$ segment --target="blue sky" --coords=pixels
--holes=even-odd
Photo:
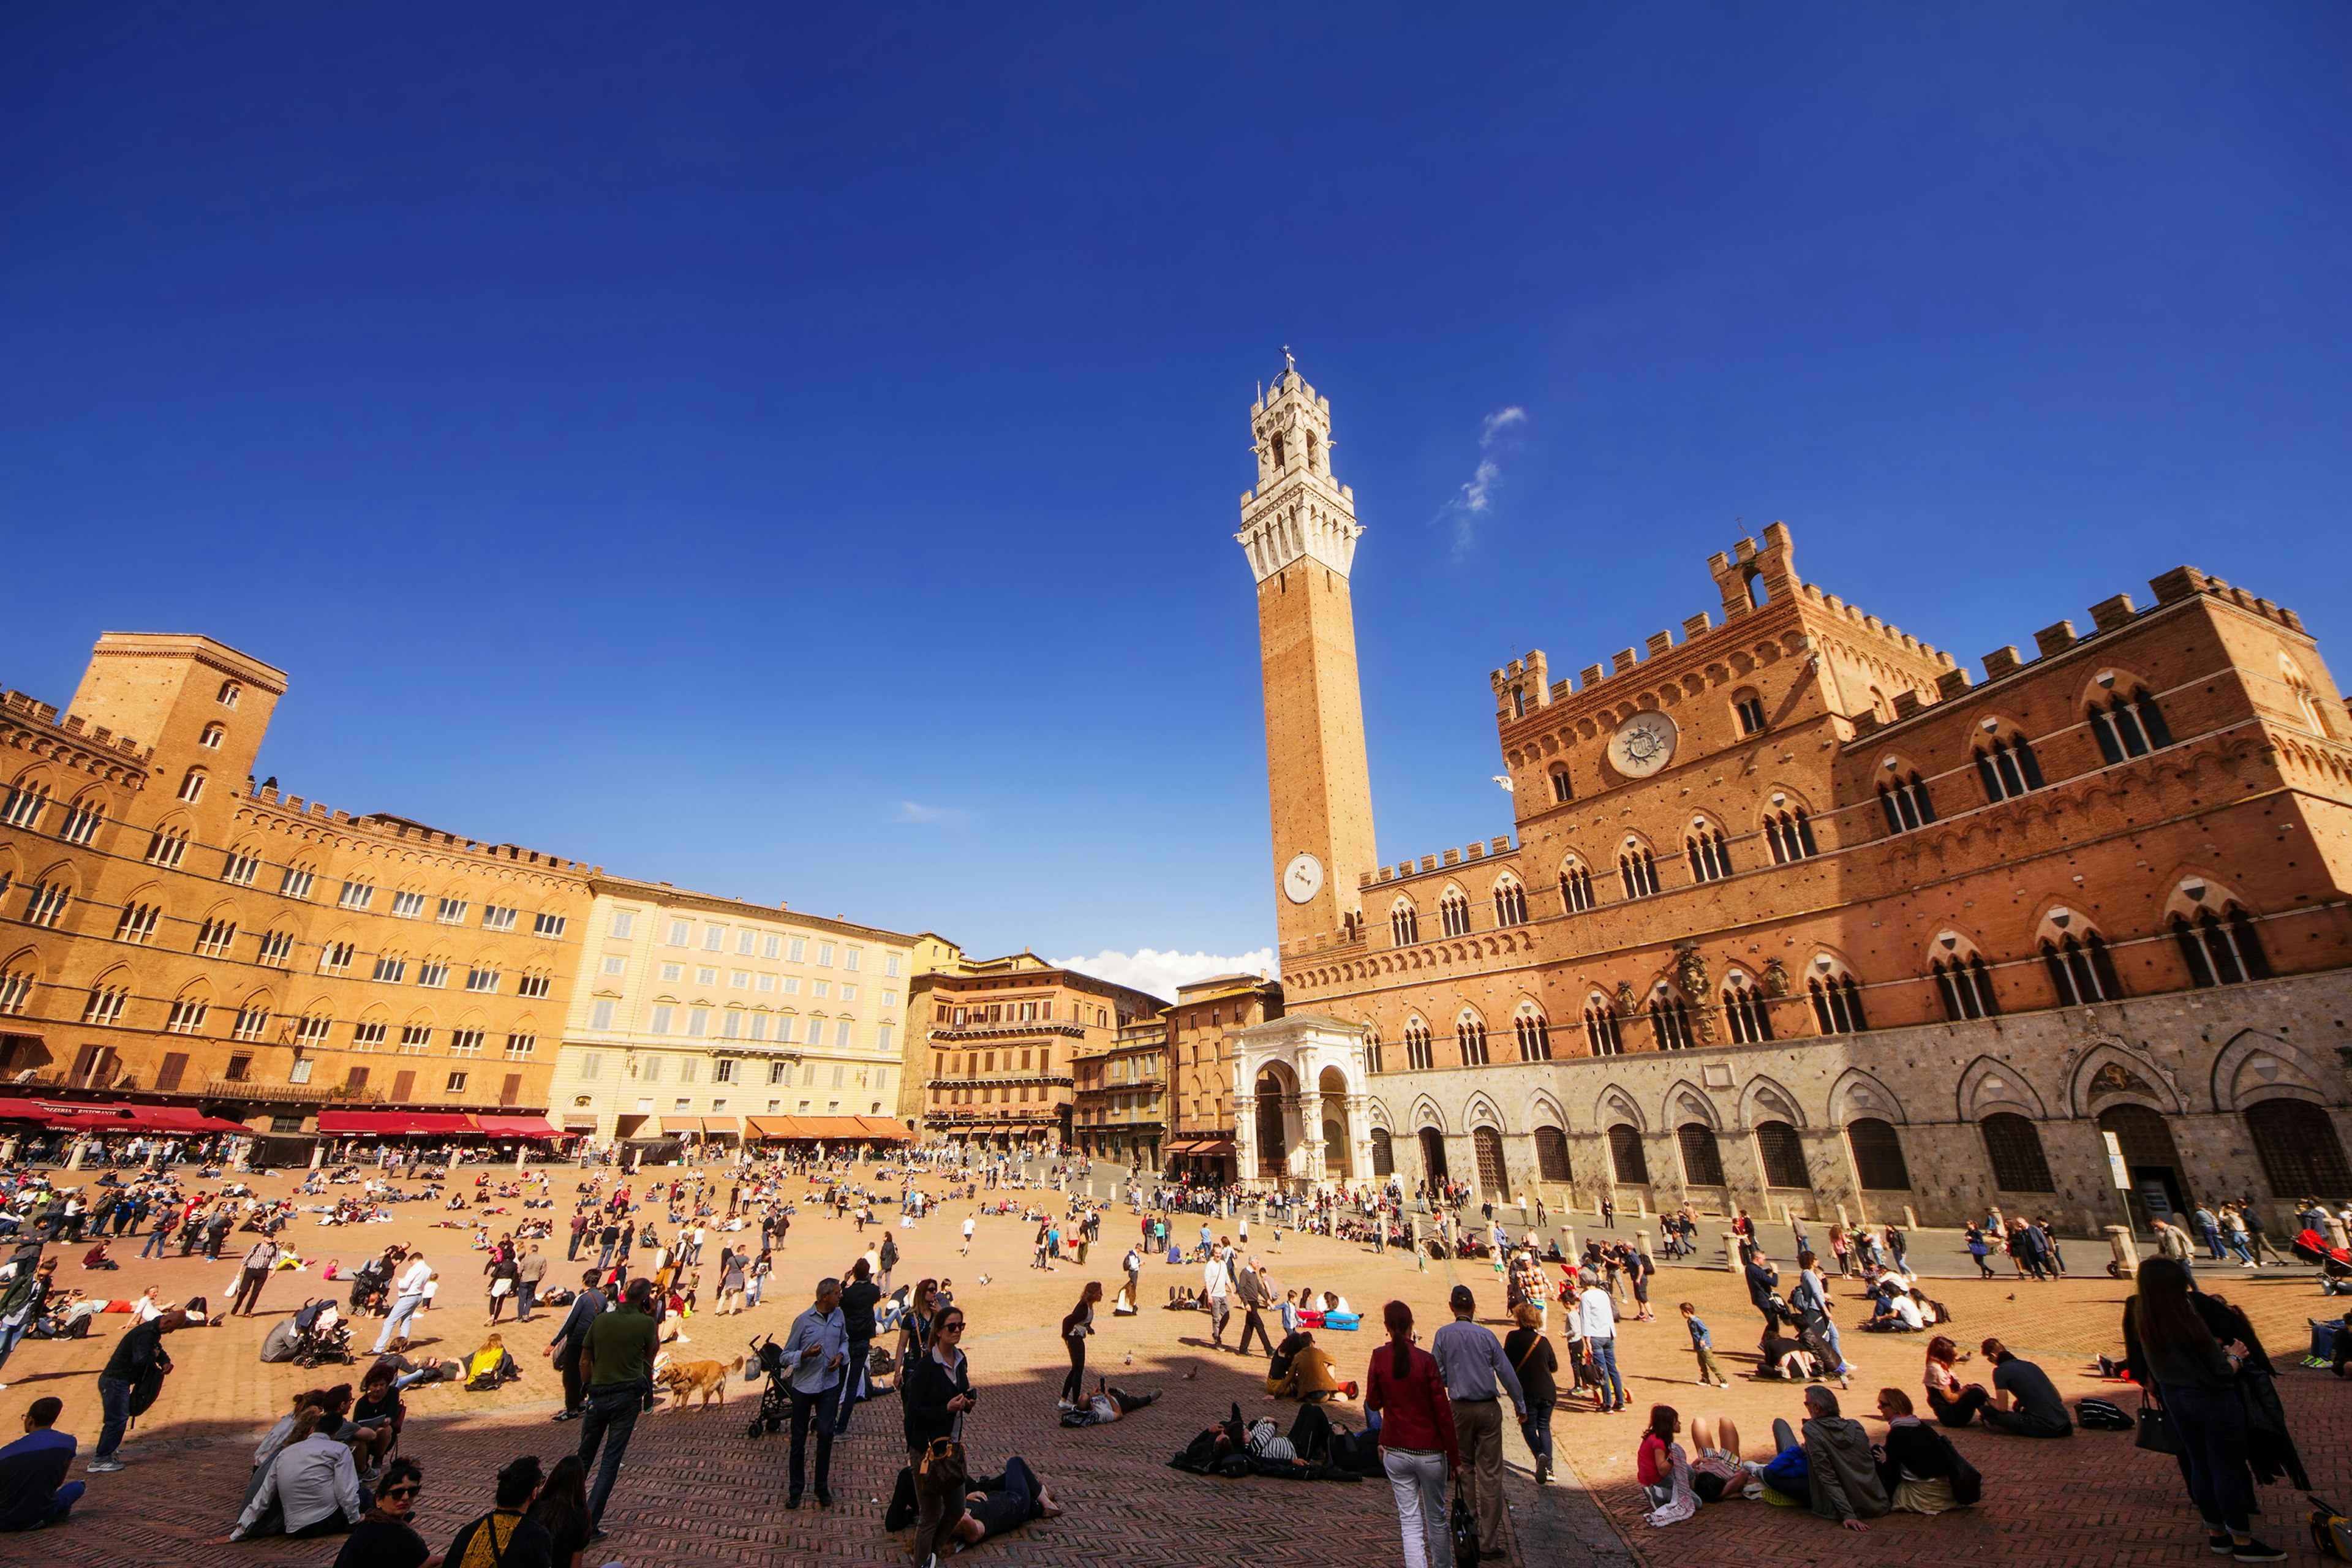
[[[205,630],[291,671],[263,764],[290,789],[716,891],[950,935],[982,951],[1246,955],[1273,931],[1253,595],[1234,533],[1253,389],[1289,346],[1335,408],[1336,465],[1368,526],[1354,578],[1381,853],[1393,859],[1507,830],[1486,672],[1531,645],[1570,671],[1712,604],[1704,557],[1776,517],[1795,529],[1801,574],[1969,659],[2186,560],[2296,607],[2332,653],[2347,631],[2340,562],[2352,430],[2352,11],[2343,6],[900,7],[278,7],[28,4],[0,12],[0,682],[62,700],[99,629]]]

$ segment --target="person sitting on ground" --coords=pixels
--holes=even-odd
[[[1924,1383],[1931,1410],[1942,1425],[1952,1427],[1966,1426],[1972,1422],[1978,1410],[1991,1402],[1991,1394],[1979,1384],[1970,1384],[1964,1390],[1954,1368],[1961,1357],[1951,1339],[1937,1334],[1927,1346]]]
[[[108,1256],[106,1241],[100,1239],[86,1252],[79,1266],[86,1270],[118,1270],[120,1264]]]
[[[1685,1450],[1674,1440],[1681,1426],[1678,1412],[1662,1404],[1652,1407],[1650,1421],[1637,1450],[1637,1477],[1653,1506],[1644,1521],[1654,1527],[1666,1527],[1692,1517],[1699,1503],[1693,1489],[1691,1467]]]
[[[1882,1297],[1879,1309],[1863,1326],[1867,1331],[1901,1332],[1921,1331],[1926,1325],[1921,1308],[1913,1292],[1889,1290]]]
[[[466,1389],[469,1392],[494,1391],[506,1381],[519,1378],[520,1371],[512,1356],[505,1348],[500,1335],[493,1331],[488,1336],[483,1346],[467,1359]]]
[[[54,1429],[64,1406],[58,1397],[47,1396],[32,1401],[23,1418],[24,1436],[0,1449],[0,1532],[23,1531],[67,1523],[72,1506],[86,1491],[86,1482],[65,1479],[79,1446],[75,1436]]]
[[[2016,1436],[2041,1438],[2069,1436],[2073,1432],[2073,1417],[2046,1373],[2036,1364],[2016,1357],[1999,1339],[1986,1338],[1979,1348],[1993,1367],[1993,1392],[1988,1401],[1981,1387],[1971,1387],[1956,1405],[1956,1408],[1976,1405],[1987,1427]]]
[[[373,1434],[372,1447],[377,1462],[397,1451],[405,1416],[404,1405],[395,1388],[395,1370],[380,1360],[370,1367],[363,1380],[361,1395],[350,1415],[352,1425]]]
[[[1835,1518],[1845,1529],[1867,1530],[1866,1520],[1885,1515],[1893,1507],[1880,1479],[1866,1432],[1859,1422],[1842,1416],[1834,1392],[1816,1384],[1804,1391],[1806,1413],[1801,1439],[1808,1498],[1813,1514],[1823,1519]],[[1775,1418],[1774,1443],[1783,1455],[1801,1441],[1784,1420]]]
[[[1325,1291],[1322,1296],[1323,1309],[1327,1315],[1333,1312],[1351,1314],[1352,1310],[1345,1298],[1334,1291]]]
[[[374,1500],[360,1483],[351,1448],[319,1428],[328,1414],[320,1405],[306,1405],[296,1416],[291,1439],[272,1461],[259,1487],[229,1535],[210,1544],[227,1544],[261,1535],[280,1534],[299,1539],[345,1531],[355,1526]]]
[[[396,1458],[387,1466],[373,1505],[346,1538],[331,1568],[440,1568],[442,1557],[433,1553],[413,1526],[414,1503],[422,1489],[422,1469],[414,1459]]]
[[[497,1472],[493,1510],[467,1523],[456,1534],[441,1561],[450,1568],[476,1568],[479,1565],[495,1565],[499,1568],[533,1568],[553,1563],[554,1541],[545,1527],[525,1514],[540,1492],[543,1476],[538,1457],[523,1455]]]
[[[1283,1375],[1265,1380],[1268,1398],[1293,1397],[1305,1404],[1355,1397],[1354,1385],[1341,1384],[1335,1361],[1315,1342],[1311,1332],[1303,1330],[1292,1338],[1302,1342],[1291,1354]]]
[[[1800,1341],[1776,1331],[1767,1331],[1759,1342],[1763,1374],[1795,1380],[1810,1379],[1817,1373],[1814,1359]]]
[[[1951,1481],[1952,1469],[1945,1440],[1917,1418],[1910,1396],[1898,1388],[1883,1388],[1878,1397],[1878,1414],[1890,1426],[1885,1441],[1874,1448],[1880,1482],[1889,1496],[1893,1509],[1932,1516],[1958,1506]]]

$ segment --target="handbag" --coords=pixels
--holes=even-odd
[[[1453,1491],[1450,1508],[1449,1525],[1455,1568],[1475,1568],[1480,1557],[1480,1548],[1475,1514],[1467,1503],[1465,1492],[1458,1484]]]
[[[1939,1431],[1935,1433],[1948,1463],[1949,1482],[1955,1502],[1961,1506],[1972,1506],[1980,1501],[1982,1493],[1981,1473],[1963,1456],[1947,1435]]]
[[[2178,1455],[2180,1451],[2179,1437],[2166,1412],[2159,1406],[2150,1405],[2143,1398],[2137,1415],[2135,1446],[2139,1448],[2168,1455]]]

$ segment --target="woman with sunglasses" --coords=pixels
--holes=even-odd
[[[962,1310],[950,1306],[941,1309],[932,1322],[929,1347],[908,1363],[899,1378],[905,1432],[919,1510],[910,1557],[919,1568],[932,1568],[939,1552],[950,1549],[951,1532],[963,1513],[964,1470],[961,1440],[963,1416],[975,1404],[966,1357],[961,1348],[965,1322]]]
[[[334,1561],[333,1568],[422,1568],[439,1563],[410,1522],[421,1485],[421,1467],[410,1458],[395,1458],[387,1465],[370,1509],[352,1530]]]

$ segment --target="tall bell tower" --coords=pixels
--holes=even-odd
[[[1241,498],[1243,546],[1257,584],[1278,937],[1283,944],[1339,931],[1349,918],[1360,919],[1360,879],[1377,866],[1349,574],[1359,534],[1350,491],[1331,476],[1330,405],[1304,382],[1286,349],[1286,371],[1251,413],[1259,482]]]

